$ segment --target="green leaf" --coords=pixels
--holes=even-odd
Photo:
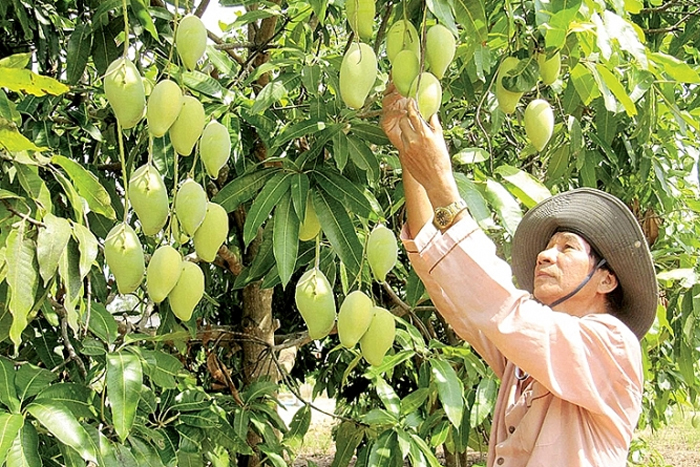
[[[396,433],[392,430],[388,430],[383,432],[375,442],[371,445],[369,457],[368,461],[368,465],[374,467],[396,467],[395,459],[394,456],[398,454],[397,446],[398,442]]]
[[[350,158],[356,166],[362,170],[366,170],[368,179],[371,180],[377,180],[380,174],[380,170],[376,155],[374,153],[363,141],[356,137],[352,136],[347,136],[348,152]]]
[[[485,230],[495,227],[495,223],[492,218],[490,209],[484,197],[472,180],[462,173],[454,173],[455,177],[460,194],[468,205],[470,214],[477,222],[481,228]]]
[[[417,411],[421,407],[423,406],[429,395],[429,389],[427,388],[421,387],[410,393],[401,400],[401,408],[400,413],[403,415],[407,415]]]
[[[146,362],[145,371],[148,376],[152,379],[154,383],[161,387],[168,389],[176,389],[178,376],[183,369],[183,365],[181,361],[175,357],[171,355],[158,350],[140,349],[140,353]]]
[[[91,210],[110,219],[115,219],[116,217],[114,210],[111,205],[111,197],[107,191],[101,184],[95,175],[90,172],[77,162],[71,159],[55,154],[52,158],[52,163],[56,164],[64,169],[73,182],[77,191],[87,202]]]
[[[238,208],[239,205],[255,197],[271,176],[279,171],[275,169],[258,170],[236,178],[225,186],[213,197],[212,201],[222,206],[227,212],[231,212]]]
[[[286,96],[288,92],[297,88],[301,82],[301,78],[299,74],[289,73],[291,74],[283,74],[266,85],[260,92],[256,98],[254,103],[251,109],[251,113],[262,113],[272,105]]]
[[[193,411],[197,411],[209,407],[212,403],[208,395],[199,389],[188,389],[181,392],[179,392],[169,409],[182,412]]]
[[[279,172],[271,177],[256,197],[252,204],[245,221],[243,234],[244,244],[248,245],[257,234],[258,229],[262,226],[269,217],[272,210],[287,192],[290,187],[292,173],[286,172]]]
[[[219,82],[207,74],[194,70],[192,71],[187,71],[183,73],[183,83],[189,88],[203,94],[216,99],[221,99],[228,94],[227,90],[223,88]]]
[[[34,152],[32,151],[41,152],[50,149],[46,147],[41,147],[36,145],[16,130],[6,126],[0,126],[0,146],[9,153],[17,153],[25,151]]]
[[[4,57],[0,61],[0,67],[13,68],[26,68],[29,64],[32,57],[32,52],[26,53],[18,53]]]
[[[461,381],[452,367],[448,362],[436,359],[431,359],[430,364],[433,380],[436,384],[438,391],[439,398],[449,420],[455,428],[459,428],[464,408],[464,400],[462,395],[464,389]]]
[[[3,357],[0,357],[0,400],[12,413],[19,413],[21,404],[17,396],[15,381],[15,371],[13,362]]]
[[[180,421],[185,424],[194,427],[206,429],[218,429],[222,424],[221,418],[209,408],[196,412],[188,413],[180,415]]]
[[[426,5],[433,15],[438,19],[441,24],[449,29],[455,36],[459,36],[452,10],[451,2],[448,0],[427,0]]]
[[[372,144],[384,146],[390,144],[389,139],[381,128],[381,127],[375,124],[370,124],[359,122],[352,122],[350,129],[350,133],[355,137]]]
[[[0,88],[0,122],[3,117],[7,121],[6,126],[10,128],[17,128],[21,127],[22,123],[22,119],[21,115],[17,110],[15,103],[8,98],[6,93]]]
[[[317,133],[325,129],[325,123],[315,119],[311,119],[289,125],[274,139],[271,148],[277,148],[281,147],[286,143],[304,136]]]
[[[77,244],[71,239],[59,260],[58,270],[65,289],[65,297],[64,304],[67,314],[68,323],[74,331],[78,332],[78,316],[75,308],[83,294],[83,286],[78,266],[80,257]]]
[[[336,452],[331,467],[347,467],[352,459],[356,450],[364,436],[364,430],[359,426],[352,422],[344,421],[339,426],[336,433]]]
[[[26,410],[35,418],[52,434],[63,443],[73,448],[87,461],[96,462],[96,452],[88,434],[69,409],[59,402],[43,399],[34,402],[27,406]]]
[[[398,418],[391,413],[386,410],[382,409],[372,409],[361,417],[362,422],[369,425],[376,426],[394,426],[398,422]]]
[[[394,415],[398,416],[400,413],[400,400],[390,385],[382,378],[379,377],[375,379],[375,385],[377,394],[387,410]]]
[[[499,183],[489,178],[486,183],[486,197],[491,205],[495,208],[501,219],[507,231],[512,235],[517,227],[522,217],[522,212],[518,204],[509,192]]]
[[[132,436],[128,438],[132,448],[131,451],[134,455],[134,457],[139,466],[150,467],[164,467],[163,462],[159,456],[158,452],[150,445],[138,438]]]
[[[627,92],[615,75],[614,75],[604,66],[600,64],[596,64],[596,68],[601,78],[608,88],[622,105],[626,111],[627,115],[631,117],[637,114],[637,111],[634,103],[629,96]]]
[[[80,254],[79,269],[81,280],[85,278],[90,271],[97,257],[98,251],[98,243],[94,234],[86,227],[78,223],[72,222],[73,232],[73,237],[78,243]]]
[[[466,37],[470,38],[478,44],[485,43],[488,39],[488,33],[485,9],[483,1],[453,0],[453,7],[456,21],[466,29]]]
[[[441,467],[440,463],[426,442],[417,435],[412,432],[411,437],[412,442],[417,446],[420,452],[422,452],[430,467]]]
[[[0,86],[15,92],[25,92],[39,97],[48,94],[57,96],[68,92],[70,88],[55,79],[37,74],[28,69],[0,67]]]
[[[107,355],[106,378],[107,394],[111,405],[112,419],[116,433],[123,442],[127,437],[133,425],[140,396],[141,387],[143,383],[143,372],[140,359],[136,355],[122,351]]]
[[[289,430],[284,434],[283,441],[284,445],[290,447],[293,451],[297,451],[302,446],[305,435],[308,433],[311,421],[311,410],[309,405],[305,405],[296,411],[290,423]]]
[[[37,432],[33,425],[25,422],[7,453],[6,467],[42,467],[42,462],[38,450],[38,445],[39,441]]]
[[[202,455],[198,453],[184,452],[186,451],[179,450],[177,453],[177,460],[178,458],[177,467],[203,467],[204,465]]]
[[[67,54],[66,61],[66,74],[68,83],[72,85],[76,84],[82,77],[91,51],[92,44],[91,25],[84,24],[77,24],[68,41],[66,50]]]
[[[24,424],[24,416],[17,414],[0,413],[0,466],[4,463],[8,455],[8,452],[13,443]]]
[[[48,387],[58,376],[50,371],[36,366],[29,363],[23,363],[16,372],[15,377],[15,385],[18,391],[17,395],[21,401],[25,401],[30,398],[36,395]]]
[[[495,404],[498,389],[496,381],[491,378],[484,378],[479,383],[476,390],[476,396],[470,415],[470,426],[475,427],[481,424],[491,412]]]
[[[368,218],[373,210],[371,204],[360,188],[345,177],[332,170],[322,169],[313,173],[316,182],[326,193],[342,203],[347,205],[352,212],[357,215],[364,218]]]
[[[78,418],[83,418],[90,419],[95,417],[94,408],[92,400],[95,395],[93,390],[80,384],[76,383],[59,382],[51,385],[40,392],[35,400],[36,401],[46,400],[60,403],[66,407]]]
[[[89,316],[88,329],[101,340],[109,344],[113,344],[118,336],[118,325],[112,314],[99,302],[91,302],[91,311]]]
[[[158,33],[151,17],[148,10],[149,2],[148,3],[144,0],[131,0],[130,4],[131,8],[135,15],[146,31],[148,31],[157,42],[159,40]]]
[[[107,26],[95,28],[93,35],[92,54],[94,63],[98,73],[101,75],[105,74],[109,64],[119,56],[119,51],[116,45],[115,36],[113,29]],[[94,22],[93,21],[93,26],[100,23]],[[101,5],[105,3],[104,1]]]
[[[22,187],[31,197],[35,202],[47,212],[52,210],[51,194],[48,189],[45,183],[38,174],[38,168],[22,164],[14,164],[14,166],[17,171],[18,178]]]
[[[10,297],[8,306],[14,318],[10,331],[10,337],[17,347],[21,342],[21,334],[28,324],[27,318],[34,305],[34,299],[38,286],[38,267],[35,259],[36,249],[33,241],[26,237],[24,222],[19,228],[13,229],[7,237],[6,246],[6,256],[8,293]]]
[[[653,63],[653,64],[662,69],[660,71],[668,75],[675,81],[691,84],[696,84],[700,83],[700,74],[687,63],[673,56],[665,54],[661,52],[654,52],[649,54]]]
[[[282,197],[274,212],[273,250],[280,279],[284,289],[289,281],[294,271],[298,252],[298,247],[299,243],[298,239],[299,221],[294,211],[291,198],[291,192]]]
[[[521,59],[518,65],[503,76],[502,81],[503,87],[507,90],[514,92],[528,92],[536,85],[539,78],[539,68],[535,56],[533,55],[525,59]]]
[[[489,153],[485,149],[481,148],[464,148],[457,153],[452,156],[452,160],[456,163],[461,164],[471,164],[476,163],[483,162],[489,159],[490,157]]]
[[[314,207],[323,231],[330,242],[334,250],[347,269],[350,276],[354,278],[359,274],[363,250],[363,246],[359,240],[348,211],[344,206],[331,197],[323,193],[315,192],[313,198]]]
[[[510,191],[524,204],[529,208],[533,207],[541,201],[551,196],[550,191],[541,183],[530,174],[514,167],[504,164],[496,168],[494,172],[504,178],[514,188]]]
[[[37,257],[41,277],[46,285],[56,272],[59,260],[70,239],[72,230],[70,224],[66,219],[54,216],[53,214],[47,213],[43,219],[45,227],[38,230],[37,243]]]
[[[580,63],[579,63],[570,70],[570,77],[575,89],[584,105],[589,105],[594,99],[600,96],[600,92],[592,75],[588,67]]]
[[[63,189],[73,209],[75,218],[77,219],[81,219],[85,216],[84,199],[79,194],[71,182],[62,172],[56,170],[52,173]],[[95,213],[95,217],[98,217]]]

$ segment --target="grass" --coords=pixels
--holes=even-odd
[[[633,447],[637,446],[641,455],[634,460],[638,463],[630,464],[648,467],[695,467],[700,466],[700,428],[694,428],[691,422],[694,413],[689,411],[682,412],[678,411],[672,416],[669,425],[655,431],[648,429],[639,431]]]

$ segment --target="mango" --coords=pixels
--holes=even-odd
[[[212,120],[205,128],[202,134],[200,144],[200,155],[208,174],[212,179],[217,177],[221,168],[226,164],[230,156],[231,150],[231,140],[227,128],[216,120]]]
[[[324,274],[318,268],[311,268],[302,275],[297,284],[295,290],[295,302],[300,313],[307,326],[309,335],[313,339],[321,339],[327,336],[334,327],[336,316],[336,308],[333,291],[329,282]]]
[[[368,329],[373,317],[373,309],[374,305],[372,301],[366,294],[359,290],[355,290],[346,296],[341,305],[337,320],[337,329],[339,338],[342,345],[348,348],[353,348]]]
[[[204,290],[204,274],[198,265],[188,261],[182,261],[181,268],[180,277],[168,296],[168,301],[172,310],[176,317],[183,321],[189,321],[193,313],[194,309],[203,296]]]
[[[436,24],[428,29],[426,36],[425,53],[425,58],[430,70],[438,79],[442,79],[446,71],[453,59],[456,51],[456,41],[454,35],[444,26],[440,24]]]
[[[310,196],[308,196],[306,201],[305,216],[299,227],[298,237],[300,241],[308,241],[314,239],[319,233],[321,229],[321,226]]]
[[[502,82],[503,77],[511,70],[517,67],[519,63],[518,59],[514,57],[508,57],[503,60],[498,71],[498,75],[496,79],[496,89],[495,93],[498,103],[499,108],[506,114],[512,114],[514,111],[523,93],[510,91],[503,87]]]
[[[205,26],[201,19],[194,15],[186,15],[180,21],[177,28],[175,42],[178,54],[187,69],[192,70],[196,67],[196,63],[200,60],[203,55],[206,48],[207,38],[207,31]]]
[[[113,110],[122,128],[126,129],[133,128],[142,118],[146,108],[145,91],[142,78],[134,64],[127,57],[120,57],[112,62],[109,66],[104,77],[104,90],[109,103]]]
[[[169,245],[164,245],[155,250],[149,262],[146,272],[146,286],[149,297],[156,303],[160,303],[165,299],[175,286],[180,276],[182,268],[182,256],[176,249]]]
[[[175,82],[165,79],[157,83],[153,89],[148,99],[146,114],[149,132],[155,137],[162,137],[168,130],[177,118],[182,107],[183,103],[183,96],[180,88]]]
[[[414,80],[409,91],[409,96],[416,99],[418,109],[424,120],[429,121],[432,116],[439,110],[442,98],[442,88],[438,79],[431,72],[424,72],[417,76]]]
[[[561,59],[560,54],[558,51],[549,59],[547,59],[546,54],[542,53],[537,55],[537,60],[540,70],[540,76],[544,85],[551,85],[558,79],[561,68]]]
[[[180,226],[188,236],[193,236],[204,220],[207,210],[207,199],[205,191],[200,184],[191,179],[187,179],[180,187],[175,197],[175,210]]]
[[[404,49],[412,50],[416,56],[420,56],[420,39],[417,31],[413,24],[406,20],[401,19],[395,22],[389,29],[386,36],[386,49],[387,57],[392,64],[397,54]]]
[[[218,251],[228,237],[229,227],[228,215],[223,207],[215,203],[209,202],[207,205],[206,213],[202,223],[193,235],[193,241],[196,253],[201,260],[208,262],[212,262],[216,257]]]
[[[169,213],[169,203],[167,191],[162,177],[156,168],[152,165],[147,163],[133,172],[130,178],[128,188],[128,194],[129,200],[141,224],[143,234],[150,236],[157,234],[163,227],[167,221]]]
[[[181,227],[178,220],[177,215],[173,215],[171,218],[171,226],[170,224],[171,234],[172,238],[179,244],[184,244],[188,242],[190,238],[184,231]]]
[[[375,0],[346,0],[346,14],[352,30],[363,40],[367,41],[372,38],[373,30],[373,25],[376,7],[375,6]]]
[[[364,359],[373,366],[379,366],[383,361],[384,357],[393,344],[395,336],[395,321],[393,316],[387,309],[377,306],[373,307],[373,316],[370,324],[367,330],[360,340],[360,345],[361,353]]]
[[[418,56],[413,51],[408,49],[404,49],[395,56],[392,65],[392,80],[396,88],[403,97],[408,97],[409,95],[411,85],[420,72],[420,65]]]
[[[174,149],[181,155],[188,156],[191,154],[195,144],[202,134],[205,123],[205,114],[203,106],[196,97],[186,96],[183,99],[183,104],[177,118],[170,128],[168,132]]]
[[[554,127],[554,114],[552,108],[546,100],[542,99],[535,99],[527,105],[524,115],[524,124],[527,136],[529,140],[538,151],[542,151],[548,142],[552,135]]]
[[[145,270],[145,264],[143,250],[142,246],[134,230],[126,222],[121,222],[114,226],[108,234],[105,240],[104,249],[105,259],[109,268],[116,280],[118,289],[120,294],[128,294],[133,292],[138,288],[142,281]]]
[[[376,280],[384,283],[387,273],[392,270],[396,263],[398,254],[398,249],[396,237],[393,231],[382,225],[378,225],[370,234],[367,244],[367,259],[371,270]]]
[[[362,107],[374,84],[376,79],[378,69],[376,56],[372,48],[368,44],[355,42],[350,45],[343,59],[341,65],[339,81],[341,98],[347,106],[354,109],[358,109]]]

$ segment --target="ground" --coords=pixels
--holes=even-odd
[[[636,443],[644,446],[644,458],[637,464],[632,465],[643,467],[700,467],[700,429],[691,426],[692,412],[675,414],[669,426],[655,432],[648,430],[639,431],[636,435]],[[305,438],[303,446],[293,464],[294,467],[313,467],[311,463],[319,467],[331,467],[335,451],[331,436],[331,430],[335,422],[332,415],[335,405],[334,401],[325,397],[317,397],[312,404],[322,411],[312,410],[311,428]],[[293,395],[284,393],[279,396],[282,403],[280,416],[288,423],[301,405]],[[470,454],[470,465],[485,465],[485,455],[475,452]],[[310,401],[310,387],[302,387],[302,397]]]

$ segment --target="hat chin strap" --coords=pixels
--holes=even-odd
[[[572,291],[563,297],[559,298],[549,305],[550,308],[553,308],[558,305],[574,296],[576,294],[589,282],[596,271],[605,264],[608,262],[603,258],[598,262],[584,280]]]

